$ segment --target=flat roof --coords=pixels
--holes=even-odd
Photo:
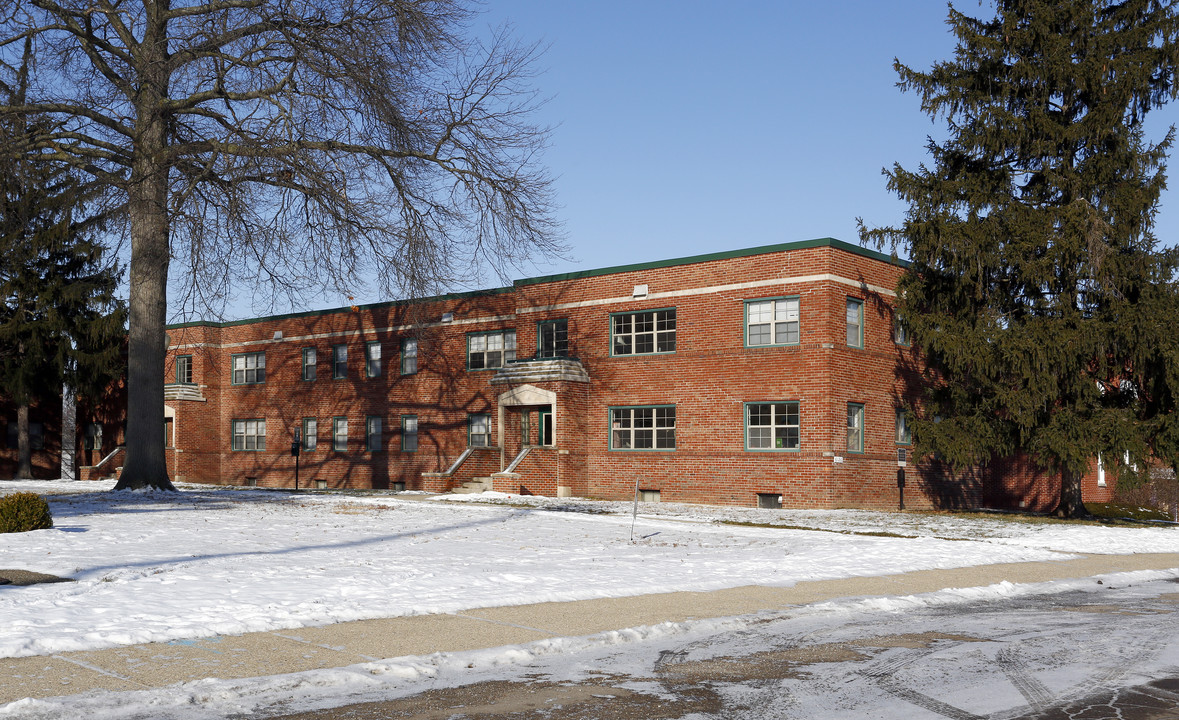
[[[908,262],[887,254],[828,237],[696,255],[670,259],[613,266],[515,280],[511,286],[445,294],[420,298],[389,301],[355,306],[359,309],[371,310],[417,303],[437,302],[511,292],[515,287],[594,277],[613,274],[694,264],[698,263],[819,247],[830,247],[886,263],[907,266]],[[166,329],[179,329],[189,327],[227,327],[286,319],[352,312],[352,306],[280,314],[230,321],[192,321],[167,325]]]

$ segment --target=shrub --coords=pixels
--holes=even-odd
[[[53,527],[53,521],[49,506],[45,499],[34,493],[22,492],[0,497],[0,533],[24,532],[39,529],[45,529]]]

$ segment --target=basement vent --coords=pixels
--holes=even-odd
[[[647,490],[639,489],[639,502],[660,502],[660,490]]]
[[[758,503],[758,508],[767,509],[782,509],[782,496],[776,493],[757,493]]]
[[[405,482],[395,482],[391,485],[394,492],[404,492],[406,488]]]

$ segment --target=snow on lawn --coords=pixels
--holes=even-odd
[[[1170,527],[1116,528],[966,519],[942,515],[833,511],[778,511],[665,504],[641,506],[632,543],[630,504],[508,496],[440,496],[316,494],[187,486],[179,493],[109,493],[110,483],[0,482],[0,494],[29,490],[48,495],[56,524],[53,529],[0,536],[0,568],[20,568],[71,578],[77,582],[0,588],[0,658],[314,625],[369,618],[459,611],[472,608],[689,590],[698,591],[754,584],[788,586],[801,581],[1066,557],[1060,553],[1179,552],[1179,532]],[[837,531],[738,526],[723,521],[782,524]],[[881,531],[913,537],[884,537],[854,533]]]

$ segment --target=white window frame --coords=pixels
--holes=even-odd
[[[231,384],[236,385],[261,384],[265,382],[265,371],[266,363],[265,352],[234,354],[231,359]]]
[[[632,312],[611,313],[610,318],[610,330],[611,356],[630,356],[675,353],[677,348],[677,309],[672,307]]]
[[[473,447],[491,447],[491,434],[492,426],[491,415],[488,413],[473,413],[468,415],[468,446]]]
[[[801,324],[800,319],[800,297],[796,296],[759,299],[745,301],[745,332],[747,347],[759,347],[781,345],[796,345],[800,343]],[[763,326],[767,342],[754,341],[756,327],[759,340],[761,339]]]
[[[232,451],[262,452],[266,450],[266,420],[262,418],[254,418],[250,419],[236,419],[232,421],[232,432],[231,447]]]
[[[676,428],[676,405],[648,405],[646,406],[626,406],[609,408],[610,433],[609,440],[609,449],[613,451],[675,451],[677,447]]]
[[[864,348],[864,301],[858,298],[848,297],[846,303],[846,338],[848,347],[859,348]]]
[[[745,403],[746,449],[753,451],[799,451],[801,444],[800,401],[754,401]],[[755,409],[767,407],[768,411],[757,410],[758,421],[755,425]],[[768,418],[768,423],[760,421]]]
[[[418,340],[415,338],[404,338],[401,342],[401,350],[400,371],[402,375],[416,374],[418,371]]]
[[[516,359],[516,331],[512,329],[472,333],[467,334],[467,370],[482,370],[499,368]]]

